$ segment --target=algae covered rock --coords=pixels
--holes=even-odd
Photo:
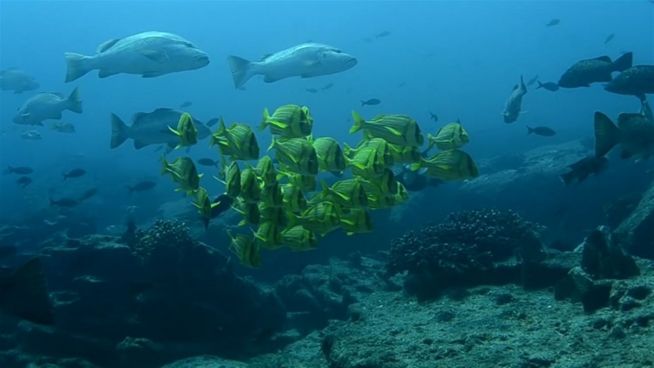
[[[648,191],[647,190],[634,210],[618,227],[613,234],[626,251],[634,255],[645,258],[654,259],[654,182]]]

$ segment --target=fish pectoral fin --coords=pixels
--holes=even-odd
[[[177,130],[169,126],[168,127],[168,131],[164,130],[161,132],[167,132],[169,131],[178,136],[181,136],[181,133]]]
[[[271,120],[266,122],[270,125],[272,125],[281,129],[285,129],[289,127],[289,125],[285,123],[278,121]]]
[[[100,70],[98,73],[99,78],[105,78],[119,73],[111,71],[105,70]]]
[[[160,63],[167,61],[169,59],[167,54],[164,52],[159,50],[147,49],[143,49],[142,51],[141,49],[141,54],[147,58],[153,61]]]
[[[264,77],[264,82],[269,83],[275,82],[284,78],[285,77],[273,76],[266,74]]]
[[[134,140],[134,148],[136,149],[140,149],[148,145],[146,144],[148,143],[143,142],[139,140]]]
[[[147,72],[142,74],[142,78],[151,78],[160,76],[166,74],[165,72]]]

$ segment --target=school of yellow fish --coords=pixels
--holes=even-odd
[[[338,229],[343,229],[348,235],[372,231],[372,225],[369,211],[398,205],[408,200],[408,191],[394,178],[393,165],[407,165],[413,171],[421,170],[426,175],[446,181],[474,178],[478,175],[477,166],[468,154],[459,149],[469,141],[468,133],[458,121],[445,125],[433,135],[427,134],[428,148],[421,152],[425,139],[417,122],[407,115],[379,115],[367,121],[353,111],[354,124],[349,133],[363,132],[363,139],[354,147],[342,146],[333,137],[312,137],[313,118],[308,107],[289,104],[277,108],[272,115],[265,109],[260,129],[270,129],[273,139],[268,151],[274,153],[273,157],[266,155],[260,158],[260,150],[254,131],[247,124],[235,123],[227,128],[222,120],[211,138],[211,145],[216,146],[222,157],[222,165],[217,179],[225,184],[225,197],[231,200],[232,206],[243,218],[239,225],[251,228],[238,234],[229,233],[230,249],[245,266],[258,267],[261,263],[262,249],[277,249],[284,246],[297,251],[315,249],[319,238]],[[214,208],[220,205],[220,201],[212,202],[206,189],[200,187],[200,177],[193,161],[188,157],[181,157],[170,163],[163,159],[163,173],[170,175],[182,191],[195,198],[194,203],[206,224],[214,216]],[[190,116],[184,113],[174,131],[180,138],[179,148],[196,144],[197,131]],[[321,171],[341,176],[349,169],[352,174],[335,182],[330,186],[324,181],[318,181],[317,176]],[[431,157],[426,156],[434,146],[439,151]],[[256,160],[256,165],[246,162]]]

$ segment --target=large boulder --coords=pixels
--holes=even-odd
[[[644,194],[635,209],[618,227],[614,232],[614,238],[630,253],[645,258],[654,259],[654,181]]]
[[[205,346],[208,353],[235,356],[249,348],[251,340],[259,341],[258,347],[264,347],[267,338],[282,328],[286,319],[285,310],[275,294],[236,274],[231,260],[220,252],[192,238],[187,227],[180,222],[160,221],[144,232],[132,228],[132,233],[122,238],[107,236],[90,236],[45,248],[41,252],[55,305],[56,328],[50,332],[33,329],[24,334],[23,341],[27,342],[31,351],[53,353],[49,347],[64,344],[68,347],[60,350],[106,365],[115,364],[106,360],[116,358],[160,363],[159,354],[167,358],[198,353],[194,346]],[[81,340],[93,350],[80,343],[66,343]],[[169,346],[175,346],[175,354],[171,354]],[[142,367],[157,366],[144,363]],[[85,352],[94,352],[91,357]],[[186,352],[181,346],[189,347]]]

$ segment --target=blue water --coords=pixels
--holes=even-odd
[[[330,135],[344,142],[355,143],[360,137],[348,135],[351,110],[358,110],[367,118],[379,113],[400,113],[414,116],[425,131],[434,132],[439,125],[459,118],[470,133],[471,142],[465,149],[477,159],[496,155],[523,151],[543,144],[544,140],[526,137],[524,124],[552,126],[560,134],[546,142],[554,143],[592,136],[592,112],[599,109],[610,115],[639,108],[636,98],[605,93],[599,85],[553,93],[531,89],[523,102],[524,113],[517,124],[505,125],[500,116],[505,99],[522,74],[526,80],[538,74],[543,81],[557,81],[562,72],[577,60],[605,55],[615,58],[625,51],[633,51],[635,64],[654,63],[654,7],[649,1],[427,2],[237,2],[112,1],[106,2],[0,1],[0,68],[17,67],[33,75],[41,85],[39,91],[56,91],[66,95],[79,86],[85,113],[77,114],[66,111],[62,120],[74,124],[78,133],[67,135],[39,127],[43,141],[22,141],[19,133],[29,129],[10,122],[17,108],[37,90],[17,95],[5,91],[0,95],[1,121],[0,166],[25,165],[35,168],[34,183],[24,191],[15,184],[16,176],[0,176],[2,217],[15,218],[48,206],[48,197],[63,197],[94,186],[100,189],[92,210],[102,209],[101,226],[123,223],[126,209],[135,202],[125,195],[125,186],[146,179],[159,181],[148,208],[178,197],[170,180],[160,178],[159,153],[150,148],[137,151],[128,143],[112,151],[109,147],[110,130],[109,115],[113,112],[129,122],[133,113],[150,111],[159,107],[176,107],[186,100],[194,103],[188,110],[201,121],[222,115],[228,122],[242,122],[257,126],[264,106],[271,109],[290,102],[309,106],[315,119],[314,136]],[[186,38],[210,54],[211,63],[205,68],[148,79],[122,74],[99,80],[95,71],[69,84],[63,83],[65,74],[64,51],[92,55],[97,45],[106,40],[151,30],[173,32]],[[292,78],[268,84],[257,76],[246,84],[246,90],[235,90],[226,60],[227,55],[237,55],[252,60],[308,40],[333,45],[357,57],[358,65],[342,73],[308,79]],[[61,172],[76,167],[85,167],[90,173],[73,184],[60,182]],[[202,143],[192,149],[192,157],[217,157],[217,151]],[[222,188],[210,178],[216,173],[207,171],[202,183],[214,192]],[[382,101],[381,105],[361,108],[360,100],[375,97]],[[333,82],[333,88],[312,95],[304,89],[320,87]],[[270,141],[269,133],[257,133],[263,151]],[[555,27],[544,26],[554,17],[562,21]],[[440,117],[438,124],[429,119],[430,110]],[[604,39],[613,32],[616,38],[605,46]],[[382,31],[391,32],[387,37],[375,38]]]

